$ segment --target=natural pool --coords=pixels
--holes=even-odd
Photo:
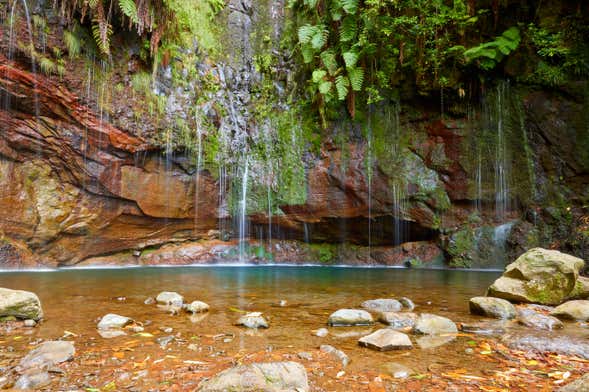
[[[311,390],[342,391],[374,387],[375,379],[388,389],[397,384],[383,376],[382,365],[388,362],[400,363],[414,370],[417,382],[422,382],[433,373],[464,368],[477,378],[500,367],[500,363],[478,355],[479,336],[461,334],[446,344],[429,348],[413,335],[414,349],[404,351],[378,352],[357,346],[358,337],[385,326],[377,324],[372,327],[332,327],[326,337],[317,337],[311,332],[325,326],[328,316],[339,308],[358,308],[361,302],[368,299],[410,297],[417,306],[414,312],[439,314],[456,322],[473,323],[484,319],[468,313],[468,298],[484,294],[486,289],[501,273],[493,271],[424,270],[379,268],[252,266],[206,266],[206,267],[63,270],[47,272],[6,272],[0,274],[0,287],[33,291],[41,298],[46,318],[37,328],[18,328],[0,331],[0,367],[10,366],[39,340],[55,340],[71,333],[76,334],[65,338],[75,342],[77,353],[73,361],[65,365],[65,375],[58,376],[48,390],[71,388],[101,388],[107,390],[194,390],[201,379],[235,364],[256,361],[294,360],[303,363],[309,372]],[[155,296],[162,291],[176,291],[183,295],[186,302],[200,300],[210,304],[210,312],[193,316],[183,312],[175,316],[144,302],[146,298]],[[147,335],[132,334],[111,339],[100,338],[96,329],[96,322],[108,312],[130,317],[143,324]],[[266,330],[251,330],[233,325],[243,311],[260,311],[269,320],[270,328]],[[329,344],[347,353],[351,360],[343,375],[341,364],[318,349],[322,344]],[[584,334],[588,330],[571,323],[566,330],[575,335]],[[162,348],[157,339],[174,335],[175,339]],[[299,352],[310,352],[312,360],[298,358]],[[516,330],[520,327],[510,322],[509,328]]]

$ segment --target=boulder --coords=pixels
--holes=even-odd
[[[358,342],[362,346],[381,351],[387,351],[405,349],[412,349],[412,344],[409,338],[406,334],[390,329],[381,329],[367,336],[360,338]]]
[[[470,313],[477,314],[500,319],[512,319],[516,317],[516,308],[508,301],[500,298],[486,297],[474,297],[470,299],[469,303]]]
[[[41,369],[48,369],[58,364],[72,359],[75,353],[75,349],[73,343],[68,341],[48,341],[41,344],[32,350],[23,358],[21,360],[18,366],[18,370],[22,372],[32,368]]]
[[[31,319],[37,321],[43,318],[43,312],[40,301],[36,294],[27,291],[7,289],[8,288],[0,288],[0,317],[11,316],[22,319]]]
[[[378,320],[383,323],[389,325],[390,329],[400,330],[404,330],[408,329],[411,330],[414,326],[418,316],[414,313],[408,312],[382,312],[378,314]]]
[[[352,309],[340,309],[330,315],[328,321],[328,325],[335,326],[355,326],[372,325],[374,321],[372,317],[368,312],[364,310]]]
[[[419,334],[432,335],[437,335],[450,333],[450,334],[459,332],[458,331],[456,324],[449,319],[441,316],[430,314],[425,313],[420,315],[415,324],[414,328],[414,332]]]
[[[555,317],[547,315],[542,314],[529,309],[518,309],[518,315],[517,319],[519,323],[528,327],[550,331],[556,329],[560,329],[564,327],[563,323]]]
[[[262,312],[250,312],[240,317],[236,323],[236,325],[239,325],[254,329],[261,328],[269,328],[269,324],[262,315]]]
[[[210,307],[209,305],[204,302],[200,301],[193,301],[193,302],[187,305],[186,306],[186,311],[193,313],[200,313],[209,311]]]
[[[108,314],[103,316],[96,327],[101,330],[115,329],[122,328],[134,322],[132,319],[127,317],[114,314]]]
[[[175,292],[165,292],[165,291],[159,293],[156,298],[157,303],[161,305],[169,305],[173,306],[180,307],[183,305],[183,300],[184,300],[183,296]]]
[[[366,309],[370,311],[379,312],[397,312],[401,310],[403,306],[400,301],[393,299],[376,299],[364,301],[361,305],[361,307]]]
[[[589,300],[572,300],[560,305],[554,309],[550,314],[562,319],[569,319],[576,320],[585,321],[589,320]]]
[[[305,368],[300,364],[296,362],[273,362],[269,363],[257,363],[237,366],[226,370],[219,373],[211,379],[201,382],[198,389],[199,392],[224,392],[229,391],[252,392],[305,392],[309,391],[308,379]]]
[[[584,260],[575,257],[558,251],[539,248],[534,248],[521,255],[516,261],[508,266],[502,276],[493,283],[488,290],[488,296],[495,297],[517,302],[526,302],[553,305],[559,304],[569,297],[576,285],[580,270],[584,267]]]
[[[576,283],[574,288],[570,295],[570,299],[589,299],[589,278],[585,277],[579,276]]]

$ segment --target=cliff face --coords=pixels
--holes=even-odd
[[[260,208],[267,193],[250,192],[244,201],[248,204],[246,233],[238,237],[240,209],[228,206],[227,195],[243,184],[230,182],[240,176],[240,168],[226,179],[204,165],[194,167],[194,155],[181,151],[165,151],[151,138],[143,137],[125,121],[105,118],[83,95],[82,88],[60,78],[31,72],[31,64],[21,58],[14,61],[0,54],[0,89],[4,103],[0,111],[0,265],[8,267],[114,263],[144,264],[210,262],[236,257],[237,241],[248,238],[261,249],[247,248],[247,257],[262,260],[340,262],[395,264],[433,262],[444,255],[451,264],[459,266],[485,266],[501,264],[507,253],[537,245],[560,247],[582,256],[587,242],[586,202],[589,198],[589,171],[586,82],[557,92],[499,83],[488,90],[478,112],[459,109],[443,114],[426,99],[381,106],[369,120],[368,135],[343,121],[325,133],[317,152],[300,154],[305,184],[292,191],[302,194],[298,201],[280,204],[278,210]],[[224,83],[225,99],[240,103],[236,123],[249,123],[251,81],[235,78]],[[232,9],[227,19],[239,34],[255,19],[249,3]],[[251,63],[241,62],[228,66],[254,78],[255,72]],[[124,93],[117,101],[118,113],[133,113],[133,103],[126,106]],[[147,118],[134,120],[147,130],[154,127]],[[323,243],[350,243],[343,248]],[[222,117],[217,121],[220,129],[227,125]],[[245,134],[253,132],[245,125],[240,131]],[[253,168],[250,177],[263,176]]]

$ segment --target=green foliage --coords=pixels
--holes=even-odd
[[[512,27],[504,31],[502,35],[497,37],[492,41],[484,43],[464,51],[465,60],[469,63],[476,60],[479,67],[485,70],[491,70],[508,55],[515,50],[519,46],[521,39],[520,32],[517,27]]]

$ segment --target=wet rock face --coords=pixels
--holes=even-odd
[[[516,309],[509,301],[498,298],[488,297],[475,297],[470,299],[469,304],[471,313],[484,315],[490,317],[502,319],[512,319],[516,317]]]

